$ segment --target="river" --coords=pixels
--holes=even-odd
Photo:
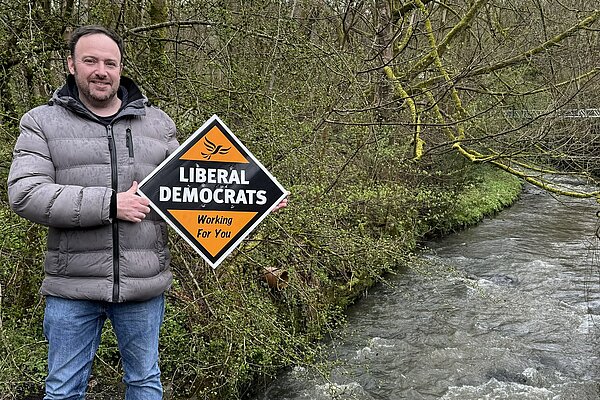
[[[427,244],[427,249],[423,251],[421,271],[407,270],[398,273],[369,291],[368,295],[348,310],[347,325],[325,346],[328,360],[334,364],[326,373],[303,367],[295,367],[282,374],[253,399],[258,400],[340,400],[455,399],[466,400],[497,399],[551,399],[600,400],[600,249],[595,233],[599,223],[596,214],[600,206],[591,200],[557,199],[536,188],[527,186],[517,204],[474,227]]]

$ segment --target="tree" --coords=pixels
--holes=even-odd
[[[584,98],[592,100],[596,87],[594,80],[600,71],[591,59],[582,57],[581,47],[592,44],[595,33],[592,29],[600,17],[600,11],[578,8],[580,1],[571,4],[535,1],[513,5],[509,2],[478,0],[463,5],[444,2],[426,4],[417,0],[406,5],[377,32],[377,43],[387,43],[387,49],[381,54],[389,54],[389,49],[398,49],[394,54],[383,57],[382,69],[395,88],[395,96],[404,102],[399,111],[406,110],[414,135],[412,143],[415,159],[451,148],[472,162],[489,163],[547,190],[578,197],[598,196],[599,192],[577,193],[560,189],[542,174],[551,172],[546,165],[554,160],[581,156],[581,153],[571,154],[559,148],[549,150],[548,145],[556,135],[550,126],[556,129],[567,110]],[[499,124],[503,116],[497,109],[545,110],[524,121],[508,119]],[[414,55],[407,50],[422,37],[428,44],[414,47],[423,53]],[[570,130],[569,137],[584,140],[583,147],[593,138]],[[398,26],[400,21],[407,24],[403,35],[390,33],[393,26]],[[565,69],[565,63],[555,62],[571,58],[578,62]],[[389,5],[394,2],[381,1],[377,4]],[[425,146],[427,141],[434,145],[428,150]],[[561,14],[561,19],[548,19]],[[395,61],[408,58],[408,63]],[[564,66],[557,71],[555,64]],[[431,134],[421,133],[426,128]],[[444,131],[445,139],[438,137]],[[587,169],[575,172],[588,173]]]

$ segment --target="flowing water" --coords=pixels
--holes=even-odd
[[[551,399],[600,400],[600,258],[600,250],[595,233],[598,223],[596,215],[600,205],[588,200],[558,199],[529,186],[514,206],[472,228],[428,244],[429,249],[422,254],[429,273],[401,272],[379,285],[349,310],[347,327],[327,345],[328,358],[335,364],[326,374],[299,367],[284,373],[253,399],[258,400],[340,400],[453,399],[469,400],[494,399]]]

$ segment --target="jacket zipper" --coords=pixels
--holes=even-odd
[[[115,218],[112,223],[113,253],[113,280],[112,301],[117,302],[119,298],[119,287],[120,283],[119,276],[119,237],[118,220]],[[111,160],[111,180],[112,188],[116,193],[118,189],[117,153],[116,153],[115,140],[113,134],[112,125],[108,124],[106,128],[108,137],[108,143]]]

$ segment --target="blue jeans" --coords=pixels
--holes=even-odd
[[[158,345],[159,331],[164,317],[164,295],[142,302],[111,303],[98,301],[73,300],[50,296],[46,296],[46,306],[44,318],[44,333],[49,343],[48,356],[48,375],[46,381],[46,394],[43,400],[58,399],[67,400],[84,399],[94,357],[100,342],[102,328],[107,317],[111,322],[116,335],[123,364],[124,374],[123,380],[126,385],[126,400],[151,400],[162,399],[162,388],[158,363]]]

